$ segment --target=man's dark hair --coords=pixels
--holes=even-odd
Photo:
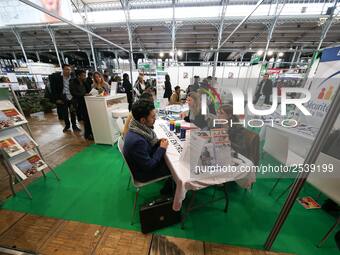
[[[153,109],[155,109],[153,102],[146,100],[137,100],[132,106],[132,114],[135,120],[140,121],[141,118],[147,118],[147,117]]]
[[[91,78],[93,77],[93,73],[92,72],[88,72],[87,76]]]
[[[180,86],[175,86],[175,90],[180,89]]]
[[[82,69],[77,69],[79,70],[75,70],[75,74],[77,78],[79,76],[83,73],[87,74],[86,73],[86,71]]]
[[[62,64],[62,69],[64,69],[66,67],[72,67],[68,64]]]
[[[147,92],[143,92],[139,99],[142,100],[148,100],[152,102],[153,102],[153,98],[152,94],[151,94]]]
[[[123,74],[123,79],[128,79],[129,75],[126,73]]]

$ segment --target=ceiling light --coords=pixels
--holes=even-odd
[[[249,47],[249,50],[252,50],[252,47]]]
[[[174,52],[173,51],[169,51],[171,52],[169,53],[172,58],[174,56]]]
[[[51,48],[50,50],[49,48],[49,52],[52,52]]]
[[[290,47],[290,50],[293,50],[293,47]]]
[[[180,58],[183,54],[184,53],[180,50],[179,51],[178,49],[177,54]]]
[[[257,53],[258,56],[261,56],[263,54],[263,50],[258,50]]]
[[[283,51],[282,53],[281,51],[278,55],[279,57],[283,57],[284,55]]]
[[[160,52],[159,55],[160,57],[164,57],[164,53],[162,52]]]
[[[271,51],[268,51],[267,55],[270,56],[274,55],[273,54],[273,51],[269,50]]]

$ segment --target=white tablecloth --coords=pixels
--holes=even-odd
[[[154,126],[154,130],[158,137],[159,138],[167,138],[169,141],[169,145],[166,152],[165,159],[167,164],[176,183],[176,190],[173,205],[173,209],[177,211],[181,208],[184,199],[188,190],[198,190],[213,185],[220,184],[231,181],[236,181],[242,187],[249,187],[256,179],[255,173],[248,173],[239,171],[232,173],[223,173],[223,175],[213,176],[210,178],[199,178],[190,174],[190,169],[187,164],[180,160],[180,155],[184,147],[184,142],[177,138],[175,134],[169,131],[168,122],[163,120],[158,119]],[[232,159],[239,164],[238,169],[242,165],[253,165],[251,161],[240,155],[238,159]],[[187,135],[187,140],[190,135],[188,130]]]

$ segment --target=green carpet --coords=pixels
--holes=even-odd
[[[24,192],[20,192],[17,196],[7,200],[2,208],[24,212],[51,217],[126,229],[140,230],[137,212],[136,223],[133,227],[129,224],[134,194],[134,189],[127,190],[128,176],[127,168],[120,172],[122,161],[120,154],[116,147],[92,145],[74,156],[55,169],[62,181],[58,183],[50,173],[47,179],[39,178],[28,187],[33,196],[33,201],[29,200]],[[273,196],[267,195],[274,182],[274,179],[262,179],[258,178],[252,192],[247,192],[241,189],[236,185],[229,185],[230,202],[228,214],[223,212],[224,201],[217,202],[212,205],[192,212],[187,219],[184,231],[177,225],[158,231],[160,234],[239,246],[261,249],[284,201],[275,202],[274,198],[287,186],[290,180],[282,180],[278,186]],[[273,248],[274,251],[289,252],[303,255],[322,254],[336,254],[337,250],[334,240],[334,233],[327,241],[322,248],[316,248],[316,244],[336,220],[320,209],[308,210],[296,203]],[[158,195],[161,184],[155,184],[142,190],[140,200],[141,204],[145,199],[149,200]],[[197,202],[205,199],[212,194],[212,188],[198,192]],[[314,195],[319,193],[307,184],[303,191],[304,195]],[[266,157],[266,162],[276,163]],[[220,190],[220,195],[224,194]]]

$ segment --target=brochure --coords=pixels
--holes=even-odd
[[[1,140],[0,143],[0,148],[4,150],[9,157],[12,157],[24,152],[25,150],[12,138],[6,138],[8,139]]]
[[[8,109],[4,109],[0,110],[0,130],[3,129],[19,125],[26,123],[26,121],[24,117],[14,108],[10,108]]]
[[[13,137],[16,142],[26,151],[31,150],[37,146],[37,144],[25,133],[24,133]]]
[[[321,208],[321,207],[313,198],[308,196],[309,197],[305,197],[299,198],[296,200],[306,209],[314,209]]]
[[[31,156],[30,156],[27,158],[18,162],[13,164],[13,168],[20,178],[24,180],[47,167],[46,163],[37,155],[36,154]]]

